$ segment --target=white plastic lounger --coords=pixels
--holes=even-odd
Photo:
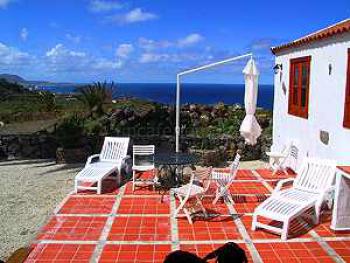
[[[286,240],[288,236],[288,230],[291,221],[311,208],[315,208],[314,223],[318,225],[322,206],[325,201],[331,202],[331,194],[334,189],[334,182],[336,170],[336,162],[331,160],[324,160],[320,159],[306,158],[300,170],[295,179],[292,178],[279,181],[272,195],[255,209],[253,217],[252,230],[256,230],[256,228],[262,228],[281,234],[282,240]],[[258,222],[258,216],[281,222],[283,223],[282,228],[280,228]],[[281,190],[282,186],[287,182],[291,182],[294,180],[292,187],[286,190]]]
[[[127,158],[131,158],[127,156],[128,145],[129,143],[129,138],[115,137],[105,137],[104,143],[100,154],[96,154],[89,157],[87,161],[83,170],[78,173],[75,179],[75,192],[77,193],[79,189],[90,190],[96,190],[97,194],[101,194],[102,182],[105,178],[115,172],[118,173],[117,177],[118,183],[120,182],[121,170],[124,165]],[[83,182],[97,183],[97,187],[90,186],[78,185]],[[91,162],[95,159],[99,160],[96,162]]]

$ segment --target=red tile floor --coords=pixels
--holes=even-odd
[[[282,242],[279,236],[263,230],[251,231],[252,214],[256,206],[268,197],[273,187],[278,180],[288,177],[294,177],[292,173],[288,175],[280,174],[274,175],[268,170],[261,169],[256,171],[246,170],[239,170],[236,181],[230,189],[235,204],[231,205],[220,201],[214,206],[210,196],[204,198],[203,202],[209,213],[209,218],[196,217],[192,226],[182,217],[175,219],[170,216],[177,202],[168,194],[161,203],[161,196],[150,188],[137,188],[133,194],[130,182],[119,189],[106,185],[102,195],[97,195],[90,192],[69,195],[54,212],[54,214],[33,242],[32,250],[26,262],[69,262],[73,263],[84,262],[103,262],[110,263],[114,262],[129,263],[163,262],[164,257],[172,250],[180,249],[188,251],[204,256],[229,241],[235,242],[246,251],[249,262],[350,262],[350,232],[334,232],[329,227],[331,218],[329,210],[324,215],[319,225],[313,226],[303,219],[292,223],[292,237],[286,242]]]

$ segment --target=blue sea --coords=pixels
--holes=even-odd
[[[245,90],[243,84],[191,84],[185,83],[181,85],[181,103],[215,104],[219,102],[223,102],[226,104],[244,104],[244,94]],[[161,84],[125,83],[116,84],[116,89],[113,93],[114,98],[122,97],[126,96],[139,98],[162,103],[169,104],[175,104],[176,84],[174,83]],[[258,106],[265,109],[272,110],[273,106],[273,85],[259,85]],[[41,86],[40,89],[46,90],[57,93],[74,93],[76,90],[76,86],[72,85],[65,85],[63,86]]]

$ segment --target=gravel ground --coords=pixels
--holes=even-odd
[[[25,161],[12,161],[0,162],[0,213],[1,217],[0,222],[0,259],[4,260],[16,250],[21,247],[26,246],[35,238],[40,228],[48,219],[54,209],[73,188],[73,179],[78,170],[81,168],[81,165],[56,165],[55,162],[42,160],[27,160]]]
[[[12,161],[0,162],[0,259],[4,260],[18,248],[29,245],[38,233],[40,229],[45,223],[56,207],[69,192],[73,190],[73,179],[76,173],[81,169],[82,165],[56,165],[55,162],[42,160],[27,160],[23,161]],[[253,169],[266,167],[266,163],[259,161],[251,161],[249,162],[241,162],[240,169]]]

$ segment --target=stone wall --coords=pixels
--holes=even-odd
[[[243,138],[212,138],[208,139],[215,147],[203,150],[201,146],[204,139],[192,137],[181,137],[182,150],[199,154],[204,160],[206,164],[216,161],[223,161],[232,160],[236,151],[239,149],[242,153],[242,160],[249,160],[266,159],[265,152],[271,147],[271,138],[262,135],[259,139],[257,145],[253,146],[248,146],[244,144]],[[53,135],[45,133],[40,134],[0,135],[0,159],[5,159],[24,158],[33,159],[40,158],[45,159],[56,158],[56,152],[58,145]],[[175,136],[147,136],[131,137],[129,153],[133,144],[155,144],[157,152],[170,152],[175,150]],[[100,137],[98,145],[93,145],[92,144],[97,140],[93,138],[86,138],[86,145],[82,147],[87,151],[86,155],[98,152],[103,141],[103,137]]]
[[[54,136],[44,133],[40,134],[13,134],[0,135],[0,159],[14,159],[21,158],[36,159],[40,158],[44,159],[51,158],[55,158],[55,154],[57,146]]]

